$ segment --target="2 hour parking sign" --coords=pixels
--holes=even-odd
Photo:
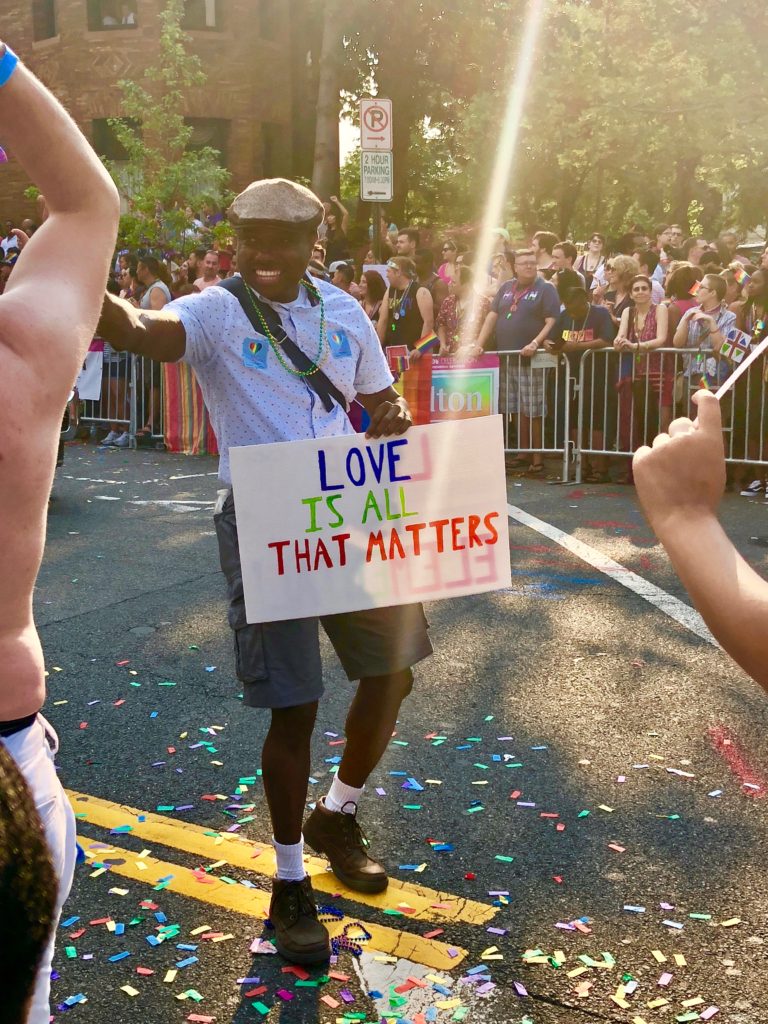
[[[361,199],[365,201],[386,203],[392,201],[393,191],[393,160],[391,152],[373,151],[361,151]]]

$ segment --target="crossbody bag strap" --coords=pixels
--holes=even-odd
[[[272,335],[281,345],[282,350],[296,368],[304,373],[313,367],[312,361],[286,333],[279,316],[273,308],[260,300],[256,295],[249,296],[257,306]],[[321,399],[327,412],[332,412],[335,402],[346,412],[347,405],[344,395],[328,378],[321,369],[302,378]],[[237,298],[247,318],[258,333],[263,333],[263,327],[250,303],[242,277],[233,277],[225,280],[217,286],[226,290]]]

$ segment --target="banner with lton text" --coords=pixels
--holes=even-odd
[[[502,417],[493,416],[414,427],[402,436],[370,441],[361,434],[332,438],[233,448],[230,453],[247,618],[253,624],[468,595],[500,589],[511,585]]]

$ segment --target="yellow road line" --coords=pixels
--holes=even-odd
[[[270,896],[268,892],[226,883],[209,874],[203,883],[197,879],[190,869],[175,863],[137,854],[110,844],[111,851],[100,849],[96,856],[98,862],[111,864],[108,875],[118,875],[153,887],[169,875],[174,876],[164,891],[194,899],[245,916],[264,921],[268,915]],[[407,959],[435,970],[450,971],[459,965],[468,955],[467,950],[424,938],[418,935],[363,921],[366,930],[372,938],[364,943],[364,948]],[[344,921],[326,923],[331,937],[337,936],[356,919],[347,917]],[[95,840],[89,837],[79,836],[78,841],[83,848],[89,851]],[[456,955],[452,957],[448,952],[449,947]]]
[[[131,825],[131,834],[145,841],[173,848],[214,861],[223,860],[235,867],[269,877],[275,874],[275,855],[271,845],[263,846],[234,834],[222,833],[211,834],[214,830],[114,803],[84,794],[68,791],[75,813],[87,815],[85,820],[100,827],[111,829],[123,825]],[[326,869],[326,860],[308,856],[305,867],[316,889],[328,893],[339,894],[348,899],[382,910],[407,908],[407,916],[416,919],[462,922],[477,926],[485,924],[497,914],[497,907],[390,878],[388,889],[382,894],[364,894],[350,890]],[[261,853],[254,859],[254,853],[260,849]]]

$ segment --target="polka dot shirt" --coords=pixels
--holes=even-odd
[[[352,434],[354,430],[345,412],[337,403],[329,413],[316,393],[303,379],[284,369],[264,335],[256,331],[234,295],[214,285],[202,293],[179,298],[165,307],[179,318],[186,332],[186,350],[182,360],[192,367],[199,382],[220,448],[219,478],[225,486],[231,486],[229,447]],[[328,379],[340,390],[350,404],[357,394],[371,394],[383,390],[393,382],[378,338],[363,308],[352,297],[327,282],[315,281],[325,306],[327,357],[321,367]],[[269,303],[279,315],[286,334],[313,360],[317,357],[320,329],[320,305],[312,305],[303,286],[297,299],[289,304]]]

